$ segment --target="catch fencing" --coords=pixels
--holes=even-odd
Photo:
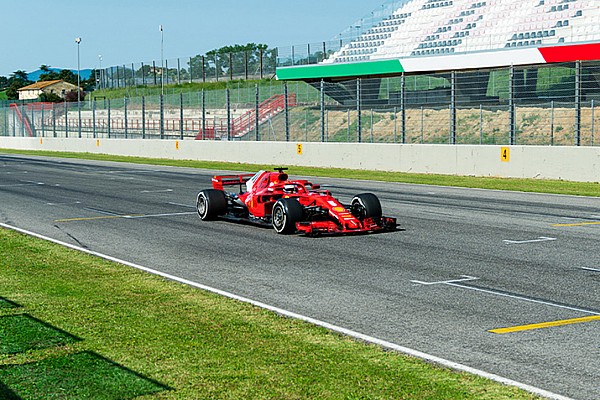
[[[0,135],[11,136],[113,138],[142,138],[217,140],[435,144],[549,145],[595,146],[600,142],[598,133],[600,90],[600,65],[597,61],[471,71],[455,71],[426,75],[410,75],[378,79],[356,79],[338,82],[315,81],[310,83],[270,81],[253,82],[230,82],[227,89],[174,93],[171,88],[166,94],[133,96],[116,99],[95,97],[93,91],[82,103],[15,103],[0,109]]]

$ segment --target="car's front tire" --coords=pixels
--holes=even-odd
[[[295,199],[279,199],[273,207],[272,218],[272,224],[275,231],[279,234],[288,234],[296,232],[296,223],[302,221],[304,212],[302,205]]]
[[[220,215],[226,214],[227,206],[227,201],[224,191],[213,189],[207,189],[200,192],[197,197],[196,207],[199,217],[203,220],[214,220]]]
[[[352,210],[353,215],[361,221],[367,218],[373,218],[377,219],[382,217],[382,210],[380,202],[376,195],[369,193],[362,193],[364,194],[359,194],[354,197],[351,202]]]

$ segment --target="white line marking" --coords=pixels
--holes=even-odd
[[[154,172],[161,172],[161,170],[154,170],[150,169],[148,170],[122,170],[106,171],[102,171],[96,173],[98,174],[146,174]]]
[[[67,202],[51,203],[47,203],[45,204],[49,206],[64,205],[81,204],[81,202],[79,201],[76,201],[72,202]]]
[[[276,313],[284,316],[304,321],[359,340],[374,344],[450,368],[479,376],[507,385],[514,386],[534,394],[556,400],[574,400],[568,397],[553,393],[549,391],[503,377],[435,356],[354,331],[312,318],[240,296],[159,271],[155,270],[94,251],[89,250],[6,224],[0,223],[2,227],[58,244],[66,247],[140,270],[200,289],[232,299],[250,304]]]
[[[193,208],[195,209],[196,207],[192,205],[188,204],[184,204],[172,202],[168,202],[167,204],[172,205],[184,207],[189,208]]]
[[[0,187],[14,187],[27,186],[31,186],[36,185],[36,186],[40,185],[44,185],[44,183],[40,182],[25,181],[21,181],[25,183],[14,184],[0,185]]]
[[[96,212],[105,215],[115,216],[119,216],[121,215],[108,211],[100,210],[92,208],[86,207],[85,210]]]
[[[594,272],[600,272],[600,269],[591,268],[585,267],[580,267],[580,269]]]
[[[432,285],[445,284],[463,282],[476,280],[480,279],[478,278],[465,275],[460,275],[463,277],[460,279],[450,280],[444,281],[430,282],[426,282],[415,280],[411,280],[412,283],[415,283],[423,285]]]
[[[510,240],[504,240],[502,241],[506,244],[523,244],[534,243],[550,241],[556,241],[557,239],[558,238],[543,237],[539,237],[539,238],[531,240],[518,241]]]
[[[166,189],[162,190],[146,190],[140,192],[142,193],[156,193],[169,192],[173,192],[173,189]]]
[[[409,282],[425,285],[447,285],[494,295],[511,298],[517,300],[530,302],[540,304],[561,308],[593,315],[600,315],[600,314],[592,311],[549,302],[541,300],[537,300],[525,297],[492,290],[463,285],[459,283],[478,280],[481,278],[472,277],[467,275],[461,275],[462,278],[458,279],[444,281],[430,282],[425,282],[416,280],[412,280]],[[583,267],[581,269],[591,270],[600,272],[600,270],[596,270]]]
[[[498,296],[506,297],[522,301],[525,301],[554,307],[559,308],[580,312],[592,315],[600,315],[600,314],[592,311],[569,306],[554,303],[541,300],[537,300],[525,297],[510,294],[492,290],[479,288],[463,285],[456,283],[448,283],[448,285],[465,289],[491,294]]]

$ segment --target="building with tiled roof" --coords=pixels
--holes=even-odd
[[[54,94],[64,99],[65,94],[72,91],[77,91],[77,86],[62,80],[52,80],[50,81],[40,81],[30,85],[18,89],[19,100],[34,100],[39,98],[42,93]]]

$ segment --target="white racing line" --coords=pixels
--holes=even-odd
[[[554,241],[558,240],[556,238],[546,237],[538,237],[537,239],[525,240],[519,240],[521,241],[513,240],[504,240],[502,241],[506,244],[526,244],[544,242],[550,241]]]
[[[325,322],[247,298],[228,292],[149,268],[133,263],[67,243],[10,225],[0,223],[0,227],[12,230],[57,244],[72,249],[108,260],[175,281],[190,286],[262,308],[290,318],[301,320],[356,339],[425,360],[455,370],[469,373],[507,385],[516,387],[537,395],[551,399],[560,400],[573,400],[573,399],[497,375],[412,349]]]

